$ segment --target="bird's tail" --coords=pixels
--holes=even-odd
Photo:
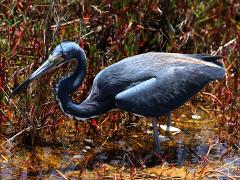
[[[211,62],[221,67],[224,67],[222,61],[221,62],[222,56],[216,56],[210,55],[203,53],[199,54],[196,54],[190,55],[197,59],[209,62]]]

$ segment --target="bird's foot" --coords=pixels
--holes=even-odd
[[[162,135],[157,136],[160,137],[156,140],[159,142],[159,144],[155,142],[154,145],[154,149],[153,154],[157,155],[155,156],[159,156],[163,155],[163,151],[161,149],[160,142],[161,143],[165,142],[171,140],[169,137]]]

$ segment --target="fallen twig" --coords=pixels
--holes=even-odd
[[[64,179],[67,180],[68,179],[63,173],[58,170],[56,170],[59,175]]]
[[[229,179],[233,180],[235,179],[231,176],[221,171],[214,170],[210,170],[206,172],[205,173],[203,177],[207,176],[212,173],[217,173],[221,174],[225,176]]]
[[[216,171],[220,171],[218,170],[222,169],[227,166],[237,161],[238,160],[240,160],[240,158],[238,158],[234,160],[226,164],[225,164],[222,166],[216,169]]]
[[[0,145],[1,146],[2,146],[7,143],[10,143],[8,144],[12,145],[11,142],[12,140],[16,138],[16,137],[20,135],[26,131],[28,131],[34,127],[30,126],[26,128],[21,131],[10,138],[8,139]]]
[[[166,162],[163,162],[161,168],[161,170],[158,177],[158,180],[161,180],[162,175],[164,171],[164,168],[166,164]]]
[[[204,157],[201,163],[202,166],[204,162],[208,160],[208,157],[210,152],[213,147],[217,145],[218,144],[212,144],[209,148],[207,153]]]

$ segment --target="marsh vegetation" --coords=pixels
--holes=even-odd
[[[240,4],[237,0],[227,1],[212,0],[207,2],[198,0],[188,1],[129,0],[99,1],[95,0],[85,1],[80,0],[70,1],[28,1],[20,0],[11,2],[3,0],[0,4],[0,138],[0,177],[4,179],[53,178],[76,179],[80,177],[92,179],[100,178],[119,179],[148,178],[163,179],[167,178],[176,179],[210,178],[235,179],[240,178],[240,101],[240,78],[239,74],[240,44]],[[211,83],[186,104],[173,113],[174,125],[182,130],[180,133],[170,136],[168,141],[162,143],[164,153],[162,157],[152,155],[152,130],[149,119],[137,117],[125,112],[111,112],[94,119],[90,122],[77,123],[67,118],[61,111],[54,97],[54,87],[59,78],[72,71],[74,63],[67,64],[64,68],[42,78],[30,86],[27,90],[16,97],[11,97],[12,90],[18,85],[45,60],[52,48],[65,39],[77,42],[85,51],[88,61],[88,76],[73,98],[77,102],[85,99],[90,89],[93,79],[98,72],[109,65],[129,56],[146,52],[153,51],[188,53],[205,53],[222,56],[224,65],[227,71],[225,79]],[[165,118],[160,118],[161,125],[165,123]]]

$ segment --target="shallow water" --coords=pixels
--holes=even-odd
[[[219,139],[216,129],[219,129],[217,119],[212,115],[206,115],[202,112],[192,115],[182,115],[174,121],[173,125],[181,129],[181,133],[166,135],[168,140],[161,143],[162,156],[157,156],[152,151],[152,146],[153,142],[150,121],[145,119],[141,119],[137,122],[129,123],[122,128],[107,136],[100,141],[97,136],[83,136],[77,140],[68,134],[64,137],[58,145],[37,146],[32,149],[14,144],[7,143],[3,145],[1,149],[0,168],[0,179],[32,179],[51,178],[49,179],[70,178],[76,179],[81,176],[87,179],[104,178],[141,178],[174,177],[182,178],[186,176],[190,178],[194,177],[215,178],[225,179],[229,176],[237,178],[240,177],[240,148],[233,149]],[[161,135],[165,135],[165,131],[160,131]],[[7,140],[1,139],[0,144]]]

